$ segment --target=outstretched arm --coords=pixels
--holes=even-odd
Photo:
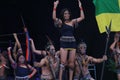
[[[31,47],[33,52],[40,55],[42,54],[42,51],[40,50],[36,50],[33,39],[29,39],[31,42]]]
[[[115,47],[118,41],[119,41],[119,37],[120,37],[118,33],[116,33],[114,37],[114,41],[111,45],[110,48],[114,53],[115,51]]]
[[[34,66],[37,67],[41,67],[46,63],[45,59],[43,59],[39,62],[34,62]]]
[[[110,46],[110,51],[111,49],[114,53],[115,52],[115,48],[116,42],[115,40]]]
[[[56,9],[59,3],[59,0],[58,0],[54,2],[53,10],[53,14],[52,17],[54,21],[55,25],[59,25],[59,28],[61,26],[62,22],[62,21],[56,17]]]
[[[8,47],[7,49],[8,51],[8,55],[9,59],[12,64],[15,64],[15,62],[12,57],[11,54],[11,47]]]
[[[16,49],[17,51],[17,42],[15,42],[14,47],[12,53],[13,51],[13,55],[16,61],[17,54]]]
[[[16,33],[13,33],[13,35],[16,41],[17,45],[20,50],[21,46],[21,45],[19,41]]]
[[[105,55],[101,58],[94,58],[89,56],[89,61],[96,63],[100,63],[107,60],[107,56]]]
[[[78,2],[80,10],[80,17],[72,20],[75,25],[76,21],[77,23],[81,21],[85,18],[84,13],[81,2],[79,1],[81,0],[78,0]]]
[[[52,16],[54,21],[56,21],[57,17],[56,16],[56,9],[59,3],[59,1],[58,0],[54,2],[53,11],[53,16]]]

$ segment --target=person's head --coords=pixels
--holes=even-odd
[[[119,48],[120,50],[120,42],[117,42],[116,47],[117,48]]]
[[[71,14],[70,10],[69,10],[66,8],[62,10],[61,13],[61,18],[63,22],[67,20],[71,20]]]
[[[82,54],[86,54],[86,52],[87,46],[85,42],[80,42],[78,45],[77,49],[79,49],[77,51]]]
[[[120,32],[116,32],[114,37],[117,39],[120,39]]]
[[[25,58],[23,54],[18,54],[17,57],[17,62],[18,64],[22,64],[26,63]]]
[[[23,54],[22,48],[19,48],[17,54]]]
[[[53,44],[48,43],[46,47],[46,51],[48,51],[51,55],[55,55],[55,48]]]

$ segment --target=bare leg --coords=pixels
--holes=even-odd
[[[75,61],[75,57],[76,49],[74,49],[70,51],[69,60],[69,80],[73,80],[73,77],[74,67],[75,63],[74,65]]]
[[[90,80],[94,80],[96,79],[90,78]]]
[[[120,80],[120,74],[117,74],[118,78],[118,80]]]
[[[61,61],[60,68],[59,76],[59,80],[63,80],[62,79],[63,70],[64,70],[67,58],[67,55],[68,51],[63,49],[64,48],[60,48],[60,57]]]

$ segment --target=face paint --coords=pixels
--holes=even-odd
[[[51,45],[50,48],[49,52],[51,53],[49,54],[55,55],[55,49],[53,45]]]
[[[81,54],[85,54],[86,53],[87,45],[84,43],[83,43],[79,45],[79,50]]]

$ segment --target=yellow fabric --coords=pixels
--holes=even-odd
[[[120,0],[118,0],[119,6],[119,11],[120,9]]]
[[[76,48],[63,48],[66,50],[74,50]]]
[[[104,27],[109,26],[111,20],[112,20],[111,31],[120,31],[120,14],[116,13],[102,13],[104,14],[100,14],[96,16],[96,18],[100,32],[101,33],[106,32],[106,28]],[[119,0],[119,1],[120,1],[120,0]]]

